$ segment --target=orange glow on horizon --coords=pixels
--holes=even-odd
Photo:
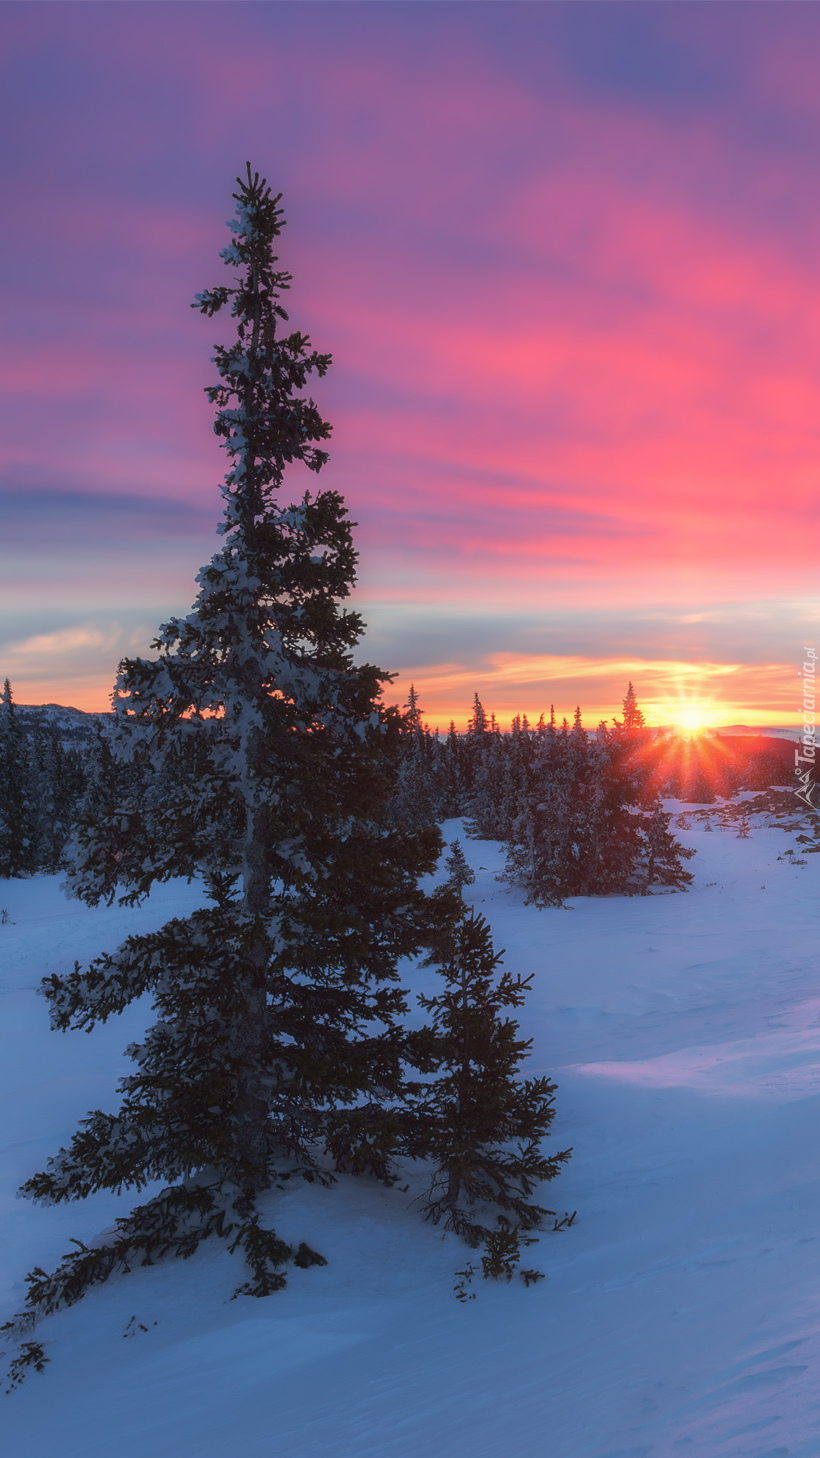
[[[690,737],[697,737],[713,724],[713,717],[705,715],[700,709],[686,709],[678,715],[677,727],[683,731]]]
[[[459,730],[466,728],[474,695],[477,691],[487,714],[494,714],[504,730],[516,714],[526,714],[532,725],[554,705],[558,724],[566,716],[571,723],[576,705],[580,707],[585,728],[595,728],[600,721],[621,717],[623,696],[630,680],[649,727],[677,727],[690,734],[742,724],[750,729],[796,727],[800,708],[792,665],[693,664],[673,660],[585,658],[579,655],[517,655],[494,655],[479,665],[448,663],[402,670],[389,691],[391,701],[405,702],[411,681],[418,692],[424,719],[444,731],[452,718]]]
[[[534,693],[532,684],[522,685],[522,693],[501,684],[482,666],[471,671],[469,666],[442,665],[442,670],[402,671],[385,692],[385,702],[405,702],[411,681],[419,694],[425,721],[444,730],[452,719],[460,730],[465,728],[472,708],[473,696],[477,691],[488,714],[494,713],[504,730],[516,714],[526,714],[532,724],[554,704],[558,723],[565,715],[571,723],[576,705],[580,706],[585,727],[594,728],[603,719],[609,721],[622,715],[621,702],[629,677],[620,672],[612,674],[612,692],[608,695],[594,673],[585,681],[581,675],[569,694],[565,683],[545,681]],[[740,724],[756,730],[762,727],[795,727],[798,715],[780,702],[775,680],[767,702],[712,698],[703,702],[684,704],[677,698],[642,697],[641,680],[654,665],[644,663],[633,668],[632,677],[640,706],[650,727],[676,727],[693,734]],[[12,687],[16,702],[32,704],[54,701],[90,712],[109,711],[114,675],[59,681],[12,677]]]
[[[482,660],[402,667],[384,693],[385,703],[405,704],[411,682],[418,693],[424,720],[444,732],[452,719],[459,730],[465,730],[477,692],[489,717],[492,713],[505,731],[514,716],[526,714],[532,725],[554,705],[557,722],[572,720],[576,706],[580,706],[584,726],[593,730],[601,720],[620,719],[626,686],[631,680],[648,726],[678,728],[689,735],[741,724],[753,731],[766,727],[797,727],[802,703],[796,692],[794,667],[789,664],[744,665],[562,655],[496,654]],[[25,651],[8,657],[14,701],[23,704],[58,703],[93,712],[109,711],[117,660],[124,650],[141,657],[147,646],[132,640],[126,647],[82,634],[85,661],[70,665],[68,634],[28,641]],[[42,648],[41,662],[36,663],[33,646]]]

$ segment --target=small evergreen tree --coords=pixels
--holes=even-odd
[[[496,726],[471,740],[472,770],[471,792],[468,801],[468,814],[467,829],[471,836],[483,839],[502,838],[504,830],[505,747],[500,732]]]
[[[489,729],[483,707],[477,692],[474,696],[473,709],[468,724],[468,737],[480,740]]]
[[[409,687],[408,700],[405,706],[405,723],[409,733],[421,733],[423,728],[421,710],[418,695],[412,682]]]
[[[0,877],[9,878],[30,875],[36,868],[36,833],[28,742],[17,715],[9,680],[6,678],[0,702]]]
[[[401,756],[391,808],[392,819],[397,826],[412,830],[422,830],[436,823],[436,789],[434,767],[434,748],[429,729],[423,723],[417,692],[411,683],[402,723]]]
[[[52,872],[56,870],[59,863],[62,837],[57,822],[58,781],[59,777],[58,756],[59,746],[53,731],[49,731],[38,718],[33,724],[29,738],[30,750],[30,779],[32,794],[34,856],[37,870]]]
[[[623,717],[621,724],[622,730],[629,734],[634,734],[644,730],[646,726],[645,716],[639,707],[633,685],[630,680],[625,697],[622,701]]]
[[[451,719],[446,738],[440,750],[438,761],[438,797],[442,818],[448,818],[458,815],[463,811],[465,802],[464,791],[463,744]]]
[[[461,750],[460,758],[462,787],[465,797],[468,801],[473,789],[475,776],[479,771],[482,759],[485,739],[490,731],[481,701],[477,693],[474,696],[473,708],[468,720],[467,731]]]
[[[41,713],[35,717],[29,737],[31,786],[35,864],[38,871],[53,873],[65,864],[66,847],[86,784],[86,775],[81,754],[74,748],[65,748],[54,725],[46,721]]]
[[[54,1028],[92,1028],[148,992],[159,1020],[129,1052],[136,1069],[122,1081],[119,1111],[90,1113],[68,1146],[23,1185],[23,1193],[46,1204],[81,1199],[98,1189],[140,1189],[158,1179],[165,1187],[121,1220],[107,1238],[69,1254],[54,1273],[33,1272],[23,1324],[78,1298],[113,1272],[168,1254],[187,1256],[213,1234],[244,1253],[250,1276],[237,1291],[261,1296],[284,1285],[286,1265],[322,1261],[304,1244],[292,1246],[263,1224],[259,1198],[289,1177],[330,1180],[323,1158],[391,1180],[404,1094],[404,996],[396,966],[429,943],[440,914],[416,884],[436,863],[441,843],[436,829],[416,834],[389,824],[387,810],[399,750],[400,716],[379,703],[384,671],[352,662],[362,620],[342,606],[354,580],[356,558],[344,504],[336,492],[307,493],[294,505],[276,499],[288,462],[321,470],[329,428],[304,390],[310,374],[323,375],[330,363],[301,332],[282,332],[289,275],[276,268],[273,244],[284,223],[278,197],[249,168],[235,195],[234,241],[221,253],[237,282],[198,294],[195,307],[210,317],[229,303],[238,327],[235,343],[215,350],[220,382],[207,389],[231,464],[224,484],[224,545],[199,575],[200,591],[192,613],[161,628],[154,659],[124,659],[114,696],[115,722],[105,748],[125,774],[95,778],[93,810],[80,821],[71,886],[84,902],[139,901],[154,883],[176,876],[201,877],[210,904],[154,933],[130,937],[116,952],[43,984]]]
[[[645,884],[647,890],[655,883],[678,889],[685,889],[693,881],[693,875],[684,868],[682,862],[693,857],[695,853],[693,849],[686,848],[674,837],[669,828],[672,817],[670,813],[664,811],[659,797],[645,817],[642,828],[645,846],[646,879]]]
[[[420,1005],[432,1016],[434,1076],[421,1095],[418,1143],[414,1151],[431,1159],[435,1169],[424,1202],[425,1217],[462,1236],[470,1246],[498,1243],[498,1219],[517,1243],[518,1233],[539,1229],[550,1212],[532,1199],[539,1183],[553,1179],[571,1155],[570,1149],[546,1156],[540,1146],[553,1121],[555,1085],[546,1077],[520,1081],[519,1068],[533,1041],[520,1039],[517,1022],[502,1015],[505,1009],[521,1006],[532,979],[497,971],[502,957],[494,951],[487,922],[473,910],[448,927],[428,964],[437,967],[444,989],[434,997],[419,996]]]
[[[475,884],[475,873],[468,863],[459,840],[450,843],[450,854],[445,857],[445,865],[448,875],[446,884],[458,895],[459,900],[463,901],[463,886]]]

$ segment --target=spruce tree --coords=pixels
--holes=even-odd
[[[409,732],[413,734],[420,734],[423,730],[422,715],[418,695],[412,682],[409,688],[408,698],[405,708],[405,723]]]
[[[655,883],[678,889],[685,889],[693,881],[693,875],[684,868],[682,862],[693,857],[695,853],[693,849],[684,847],[674,836],[669,828],[672,817],[670,812],[664,812],[662,800],[658,796],[649,812],[642,816],[642,829],[644,845],[645,873],[645,887],[647,891]]]
[[[459,900],[463,901],[463,886],[474,884],[475,880],[475,874],[466,859],[460,841],[457,839],[450,843],[450,854],[445,857],[445,866],[448,873],[447,884],[458,896]]]
[[[625,697],[622,699],[623,717],[621,728],[629,734],[640,734],[646,727],[645,716],[639,707],[633,685],[630,680]]]
[[[0,702],[0,877],[10,878],[30,875],[36,868],[36,838],[35,813],[32,801],[32,780],[28,740],[18,718],[9,680],[6,678]]]
[[[333,1164],[393,1180],[392,1154],[400,1146],[405,1043],[398,959],[430,945],[436,903],[418,890],[418,877],[433,870],[441,842],[436,829],[415,834],[389,823],[387,809],[396,771],[401,716],[379,702],[388,673],[351,657],[363,623],[342,604],[353,586],[356,556],[343,499],[334,491],[305,492],[294,504],[278,499],[286,465],[323,468],[330,429],[305,387],[331,364],[301,332],[287,332],[282,296],[290,284],[272,249],[284,223],[279,199],[249,167],[237,190],[232,242],[221,254],[235,281],[198,294],[194,306],[209,318],[230,304],[237,338],[214,353],[219,380],[207,390],[230,463],[224,485],[223,545],[199,575],[200,591],[191,614],[161,627],[152,659],[125,659],[120,666],[106,751],[124,771],[105,786],[97,775],[94,808],[81,819],[71,887],[85,903],[138,902],[156,882],[183,875],[201,879],[208,904],[64,977],[52,975],[43,984],[54,1028],[93,1028],[148,992],[159,1020],[129,1052],[136,1069],[122,1080],[118,1112],[90,1112],[69,1144],[23,1186],[22,1194],[47,1203],[77,1200],[101,1188],[138,1190],[158,1179],[165,1187],[116,1223],[115,1232],[68,1255],[54,1273],[32,1272],[25,1321],[72,1302],[111,1273],[168,1254],[189,1256],[206,1237],[218,1235],[243,1252],[250,1272],[237,1291],[260,1296],[283,1286],[288,1263],[305,1266],[323,1259],[304,1244],[292,1246],[263,1223],[260,1197],[289,1178],[331,1181]]]
[[[39,714],[32,725],[30,737],[30,767],[32,792],[35,857],[37,870],[53,873],[58,867],[63,838],[58,820],[58,797],[60,774],[59,760],[61,753],[58,739],[52,727],[44,724]]]
[[[35,716],[30,732],[30,776],[36,870],[52,874],[64,864],[65,850],[85,787],[86,779],[82,756],[76,749],[63,747],[57,727],[40,712]]]
[[[497,839],[503,836],[505,746],[503,738],[496,727],[485,732],[471,743],[473,763],[472,786],[468,804],[467,830],[472,837],[483,839]]]
[[[418,696],[412,683],[402,721],[400,765],[391,807],[391,817],[396,824],[410,830],[420,830],[433,826],[436,820],[436,776],[434,770],[435,748],[428,728],[423,722]]]
[[[432,1019],[434,1075],[422,1094],[417,1149],[434,1162],[432,1180],[423,1202],[425,1217],[462,1236],[471,1247],[485,1244],[485,1275],[510,1275],[520,1253],[521,1234],[541,1228],[547,1215],[555,1216],[533,1198],[539,1184],[554,1178],[572,1153],[568,1149],[547,1156],[540,1146],[553,1121],[555,1085],[546,1076],[521,1081],[518,1070],[533,1041],[520,1039],[517,1022],[503,1015],[505,1009],[521,1006],[532,979],[497,971],[502,957],[494,951],[487,921],[472,910],[448,927],[427,965],[435,966],[445,984],[438,995],[418,999]]]
[[[643,893],[654,883],[684,889],[693,879],[681,863],[690,855],[668,831],[669,818],[656,796],[649,794],[633,744],[620,726],[611,731],[602,723],[595,736],[587,737],[577,709],[573,728],[556,732],[552,723],[538,739],[526,786],[521,795],[521,808],[508,833],[507,865],[503,878],[526,889],[529,902],[559,905],[569,896]]]
[[[451,719],[446,738],[441,748],[439,758],[439,801],[443,818],[449,818],[461,814],[464,807],[464,794],[463,745]]]
[[[489,728],[482,704],[477,693],[474,695],[473,710],[468,719],[467,732],[461,747],[462,788],[468,803],[472,794],[475,776],[477,775],[482,760],[484,744]]]
[[[486,716],[481,702],[477,693],[475,692],[472,713],[468,722],[468,736],[480,740],[488,730]]]

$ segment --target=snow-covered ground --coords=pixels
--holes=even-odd
[[[559,1211],[578,1209],[577,1223],[527,1254],[548,1276],[533,1289],[476,1281],[477,1300],[459,1305],[452,1284],[468,1253],[458,1241],[422,1223],[405,1195],[346,1178],[330,1192],[307,1188],[276,1197],[271,1215],[284,1237],[307,1240],[329,1257],[328,1267],[292,1272],[287,1290],[264,1301],[228,1299],[238,1273],[221,1246],[114,1281],[38,1329],[52,1363],[0,1403],[0,1451],[11,1458],[393,1458],[730,1458],[818,1458],[820,1441],[820,978],[817,967],[820,855],[791,865],[784,850],[801,845],[783,828],[758,828],[746,839],[695,820],[681,838],[697,847],[695,887],[688,894],[578,901],[565,910],[537,910],[495,880],[503,856],[495,843],[464,842],[477,874],[474,896],[512,970],[536,973],[522,1023],[535,1042],[528,1071],[548,1071],[559,1081],[555,1147],[574,1146],[574,1160],[545,1193]],[[93,1034],[51,1034],[35,987],[44,972],[61,970],[196,904],[196,887],[164,886],[142,909],[90,909],[62,900],[56,877],[0,884],[0,903],[12,920],[0,926],[0,1313],[20,1309],[26,1269],[54,1264],[73,1235],[88,1240],[128,1204],[110,1196],[50,1211],[14,1199],[15,1187],[53,1152],[89,1107],[111,1107],[123,1048],[146,1015],[140,1008]]]

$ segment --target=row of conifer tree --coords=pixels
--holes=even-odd
[[[523,887],[532,902],[559,905],[568,895],[643,894],[655,887],[683,888],[692,880],[683,863],[692,853],[679,844],[670,830],[671,815],[663,809],[661,790],[671,791],[658,772],[655,735],[648,731],[631,682],[623,701],[623,717],[588,734],[577,709],[573,725],[556,723],[553,712],[533,726],[517,715],[508,733],[502,733],[495,719],[487,716],[476,694],[466,736],[457,734],[453,725],[443,741],[424,725],[416,694],[411,687],[403,758],[393,807],[396,819],[420,826],[448,816],[466,816],[469,832],[478,837],[507,842],[506,880]]]
[[[553,714],[531,727],[525,716],[514,719],[509,733],[503,733],[476,696],[466,735],[458,735],[453,725],[443,741],[426,728],[413,687],[399,733],[389,812],[395,824],[423,830],[451,816],[465,816],[471,834],[508,843],[506,879],[525,888],[531,901],[556,904],[569,895],[646,892],[653,886],[683,887],[691,879],[682,864],[688,853],[673,839],[652,766],[652,740],[630,683],[623,704],[623,718],[588,735],[577,710],[574,724],[557,726]],[[0,875],[10,877],[65,868],[71,828],[78,821],[88,829],[120,802],[162,805],[177,815],[182,796],[190,803],[203,765],[194,739],[174,763],[172,783],[142,756],[124,762],[113,757],[99,723],[82,746],[63,744],[58,727],[40,714],[22,723],[7,680],[0,703]]]
[[[19,877],[41,872],[53,872],[63,867],[72,826],[87,786],[88,758],[79,748],[64,743],[57,726],[50,722],[44,713],[36,714],[24,723],[15,705],[10,684],[6,678],[0,703],[0,877]]]

